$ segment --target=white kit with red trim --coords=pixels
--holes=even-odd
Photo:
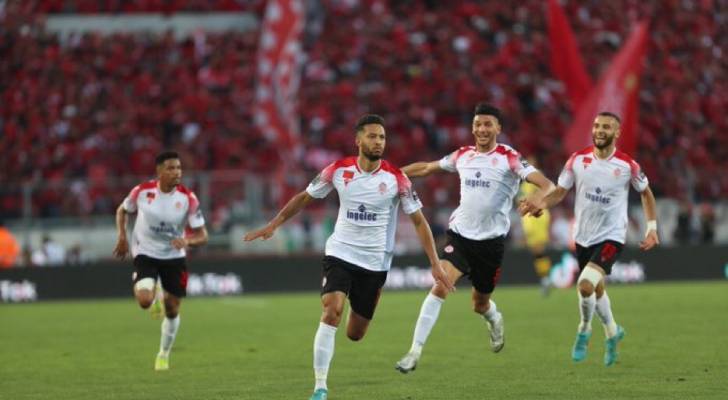
[[[349,157],[337,161],[326,167],[309,185],[306,190],[313,198],[324,198],[335,188],[338,193],[340,206],[333,234],[329,238],[326,243],[325,254],[336,257],[360,267],[374,271],[388,271],[391,265],[397,221],[397,212],[400,201],[406,214],[411,214],[422,208],[420,200],[412,189],[410,180],[398,168],[383,160],[375,171],[368,173],[359,168],[356,157]]]
[[[134,257],[141,254],[158,259],[171,259],[185,257],[186,253],[184,249],[175,249],[171,244],[172,239],[183,237],[187,226],[194,229],[204,226],[205,222],[199,207],[199,201],[193,192],[182,185],[177,185],[170,193],[165,193],[160,190],[157,179],[135,186],[124,200],[122,206],[129,213],[137,213],[131,240],[131,252]]]
[[[648,180],[637,162],[623,152],[617,150],[605,160],[595,157],[592,146],[572,154],[558,178],[558,185],[569,190],[576,184],[575,201],[575,220],[574,239],[577,244],[586,247],[608,240],[624,243],[626,239],[628,216],[627,212],[629,184],[640,193],[648,187]]]
[[[506,235],[510,227],[509,214],[513,204],[513,200],[518,191],[521,180],[537,170],[526,161],[515,149],[503,144],[497,144],[493,150],[486,153],[477,151],[474,146],[462,147],[438,161],[441,168],[450,172],[457,172],[460,177],[460,204],[450,218],[449,228],[463,237],[473,240],[485,240]]]

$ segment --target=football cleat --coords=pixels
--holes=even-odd
[[[398,361],[395,368],[402,373],[406,374],[407,373],[415,370],[419,359],[419,356],[412,352],[408,352],[400,361]]]
[[[490,342],[491,350],[495,353],[501,351],[504,346],[504,322],[502,314],[499,314],[499,318],[495,322],[491,322],[486,320],[490,334]]]
[[[309,400],[327,400],[328,393],[327,389],[320,388],[315,390]]]
[[[572,358],[574,362],[579,362],[585,359],[587,354],[587,349],[589,341],[591,336],[591,331],[587,332],[577,333],[576,339],[572,349]]]
[[[158,354],[155,360],[155,365],[154,367],[155,371],[165,371],[169,369],[169,355],[165,356],[160,354]]]
[[[604,362],[605,366],[611,366],[616,362],[618,357],[617,346],[620,341],[623,340],[625,333],[624,329],[618,325],[616,334],[610,338],[606,339],[605,343],[605,347]]]

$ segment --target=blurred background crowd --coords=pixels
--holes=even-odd
[[[204,208],[216,232],[228,232],[236,222],[255,222],[252,216],[273,213],[287,192],[276,187],[271,176],[283,161],[279,146],[255,126],[253,117],[260,30],[214,32],[198,29],[180,37],[172,32],[80,32],[64,36],[47,28],[47,21],[54,16],[106,14],[120,15],[237,12],[263,19],[266,0],[31,0],[0,2],[0,202],[0,218],[14,221],[41,218],[109,216],[134,184],[153,174],[153,157],[166,147],[179,151],[193,187],[205,184]],[[464,1],[307,0],[303,42],[303,60],[297,106],[303,149],[287,179],[280,183],[299,191],[326,163],[354,152],[353,123],[359,115],[372,111],[386,117],[388,137],[386,157],[396,165],[439,158],[472,140],[470,129],[473,105],[484,99],[502,108],[506,119],[500,140],[516,147],[555,180],[567,156],[560,142],[573,117],[563,84],[550,71],[545,1]],[[597,78],[623,43],[636,20],[650,20],[650,41],[639,90],[638,151],[632,156],[640,162],[657,197],[671,199],[675,204],[673,236],[680,242],[712,241],[728,192],[728,176],[725,172],[728,146],[728,0],[603,1],[562,1],[590,76]],[[454,175],[440,175],[418,183],[419,192],[440,232],[451,209],[457,205],[459,182]],[[256,182],[264,182],[258,204],[248,201]],[[313,207],[330,217],[336,199]],[[556,218],[570,219],[569,208],[562,209]],[[307,217],[300,223],[304,231],[312,229]]]

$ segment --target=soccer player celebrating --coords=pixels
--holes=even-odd
[[[116,223],[118,234],[116,246],[113,252],[116,257],[123,259],[130,253],[126,229],[128,213],[138,213],[131,237],[131,249],[135,270],[133,277],[135,296],[140,306],[146,310],[154,302],[156,281],[159,276],[164,291],[164,301],[166,318],[162,321],[160,349],[155,361],[155,370],[169,370],[169,355],[180,324],[179,310],[182,297],[186,295],[187,276],[186,261],[186,249],[191,246],[199,246],[206,243],[208,237],[204,219],[199,208],[199,202],[194,193],[180,183],[182,174],[181,162],[177,153],[168,151],[160,154],[156,157],[156,170],[158,178],[135,186],[116,211]],[[191,231],[185,236],[186,227]]]
[[[359,119],[355,127],[359,156],[341,159],[329,165],[308,185],[307,189],[294,196],[266,226],[245,235],[244,240],[269,239],[280,225],[295,215],[312,200],[326,197],[333,189],[337,189],[340,205],[334,231],[327,241],[323,263],[321,298],[323,311],[314,341],[313,365],[315,376],[315,388],[310,400],[324,400],[328,397],[327,376],[334,350],[335,334],[340,321],[347,296],[350,304],[347,335],[353,341],[361,340],[366,332],[373,315],[392,260],[398,207],[401,201],[405,213],[410,216],[431,266],[433,277],[445,291],[454,289],[440,265],[430,227],[421,211],[422,204],[411,187],[411,182],[400,170],[381,158],[385,147],[386,138],[383,118],[376,115],[365,115]]]
[[[499,352],[504,346],[504,321],[491,297],[498,280],[504,252],[505,237],[510,227],[509,213],[522,178],[534,184],[540,189],[534,196],[541,196],[553,187],[553,183],[521,157],[517,151],[506,145],[497,143],[497,137],[501,130],[501,113],[496,107],[482,103],[476,106],[472,126],[475,146],[462,147],[438,161],[413,163],[403,168],[406,175],[414,177],[426,176],[439,171],[457,172],[460,177],[460,204],[451,217],[447,234],[448,240],[440,256],[442,266],[451,282],[456,282],[462,275],[468,275],[472,283],[472,299],[474,312],[483,317],[490,331],[490,344],[492,352]],[[449,289],[437,281],[424,301],[415,327],[412,345],[409,351],[395,366],[400,372],[407,373],[415,369],[426,341],[438,317],[440,309],[448,294]]]
[[[576,254],[581,272],[577,281],[581,318],[572,352],[573,361],[581,361],[586,358],[588,344],[591,336],[591,321],[595,309],[603,324],[606,337],[604,360],[606,366],[613,365],[617,359],[617,346],[625,334],[624,329],[615,322],[610,305],[610,300],[605,289],[605,276],[610,274],[613,265],[622,250],[625,241],[628,221],[627,209],[629,184],[640,193],[647,224],[645,239],[640,245],[641,250],[649,250],[658,244],[655,199],[648,185],[648,180],[637,163],[625,153],[617,150],[615,142],[620,134],[620,118],[611,112],[601,112],[595,118],[592,130],[593,145],[571,155],[559,177],[557,187],[542,199],[526,199],[518,208],[522,214],[537,212],[558,204],[572,187],[576,184],[575,211],[575,230]]]

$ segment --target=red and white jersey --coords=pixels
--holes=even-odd
[[[422,204],[413,189],[410,181],[401,170],[383,159],[378,169],[369,173],[360,169],[357,162],[357,157],[349,157],[337,161],[326,167],[308,186],[306,192],[315,198],[325,198],[334,188],[338,192],[340,207],[333,234],[326,240],[325,255],[333,256],[363,268],[374,271],[389,271],[393,255],[398,207],[401,200],[405,214],[411,214],[422,208]]]
[[[497,144],[493,150],[486,153],[478,152],[474,146],[465,146],[442,158],[439,162],[440,167],[446,171],[457,172],[460,177],[460,204],[450,217],[449,228],[463,237],[473,240],[485,240],[506,235],[510,227],[509,214],[513,204],[513,199],[518,192],[521,180],[537,170],[526,161],[515,149],[503,144]]]
[[[194,229],[204,226],[205,222],[199,207],[199,201],[193,192],[182,185],[178,185],[170,193],[164,193],[159,189],[157,180],[152,180],[135,186],[121,204],[128,213],[137,213],[131,240],[131,250],[133,258],[140,254],[159,259],[171,259],[185,257],[186,253],[184,249],[176,249],[170,244],[173,239],[183,237],[187,226]]]
[[[648,180],[637,162],[623,152],[616,150],[608,159],[599,159],[594,155],[592,146],[571,155],[558,179],[558,185],[569,190],[576,183],[575,206],[575,220],[574,239],[577,244],[586,247],[608,240],[625,243],[628,220],[628,195],[630,182],[637,192],[643,192],[648,186]]]

